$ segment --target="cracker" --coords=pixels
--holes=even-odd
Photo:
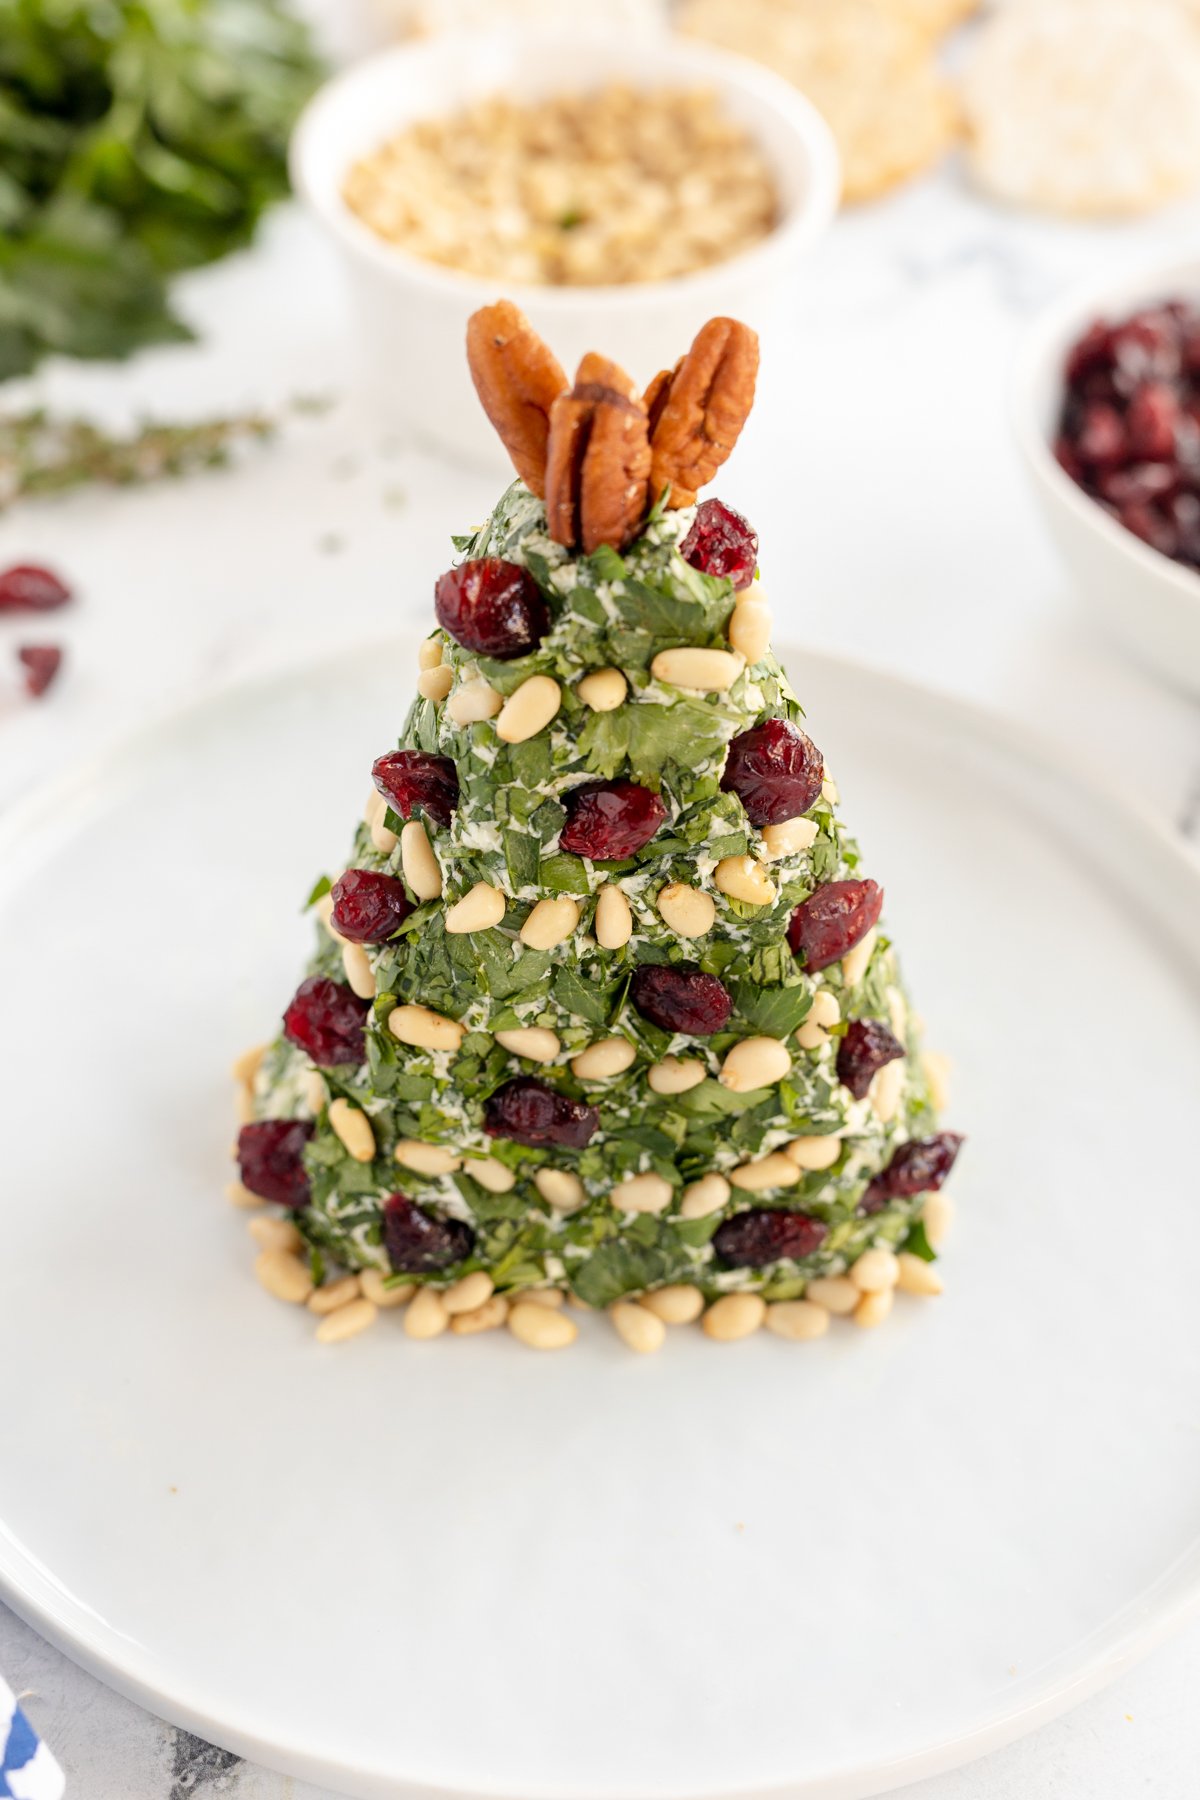
[[[932,43],[941,39],[978,10],[980,0],[877,0],[883,10],[897,17],[917,31],[925,40]]]
[[[874,0],[716,0],[686,0],[677,15],[678,29],[754,57],[787,77],[810,98],[829,123],[838,144],[843,166],[843,197],[849,200],[871,199],[931,164],[949,146],[957,132],[958,112],[952,89],[937,67],[927,40],[913,24]]]
[[[1173,0],[1059,0],[1013,0],[981,30],[965,80],[964,98],[969,136],[968,166],[981,187],[1002,200],[1073,216],[1108,216],[1146,212],[1200,185],[1200,31]]]

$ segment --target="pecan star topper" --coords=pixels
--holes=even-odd
[[[513,302],[501,300],[476,312],[468,322],[467,360],[481,402],[527,488],[546,501],[549,532],[559,544],[590,553],[603,543],[621,551],[634,539],[652,504],[665,493],[668,508],[688,507],[732,452],[753,404],[759,357],[757,333],[736,320],[720,317],[707,322],[672,370],[658,372],[640,398],[629,376],[613,361],[593,351],[582,358],[572,388],[554,356]]]

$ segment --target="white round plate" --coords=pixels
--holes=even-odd
[[[69,1653],[165,1716],[275,1767],[362,1796],[504,1796],[508,1800],[694,1800],[765,1795],[864,1796],[970,1758],[1080,1698],[1179,1619],[1200,1592],[1200,1352],[1194,1278],[1200,1258],[1194,1111],[1200,1084],[1200,883],[1196,866],[1130,803],[1087,782],[995,720],[875,674],[800,652],[789,663],[866,849],[934,1045],[958,1065],[951,1122],[971,1135],[953,1184],[961,1222],[944,1258],[945,1298],[902,1302],[884,1330],[838,1326],[811,1346],[762,1337],[728,1348],[681,1329],[658,1358],[636,1359],[594,1318],[570,1354],[535,1356],[504,1335],[415,1345],[393,1314],[343,1348],[317,1346],[311,1316],[272,1301],[255,1286],[244,1216],[226,1205],[230,1057],[268,1031],[294,985],[311,931],[298,909],[316,872],[336,872],[376,754],[393,742],[416,666],[412,646],[388,646],[221,696],[88,768],[10,821],[0,842],[0,976],[5,1042],[0,1333],[5,1453],[0,1460],[0,1590]]]

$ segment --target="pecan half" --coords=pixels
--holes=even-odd
[[[567,377],[552,352],[532,328],[524,314],[510,301],[502,300],[478,310],[469,319],[467,330],[467,361],[482,406],[509,453],[519,476],[536,496],[544,498],[550,409],[556,399],[567,387]]]
[[[757,333],[738,321],[718,316],[704,324],[686,355],[669,375],[664,371],[650,385],[646,396],[653,415],[651,489],[655,497],[669,487],[668,505],[675,508],[692,504],[699,489],[708,483],[730,454],[752,407],[759,359]]]
[[[621,551],[636,533],[647,511],[651,460],[646,409],[625,372],[608,359],[591,352],[580,363],[573,389],[556,400],[551,412],[546,481],[547,516],[550,534],[558,543],[590,553],[603,543]]]

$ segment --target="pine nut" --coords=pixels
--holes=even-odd
[[[871,1081],[869,1090],[870,1104],[880,1122],[887,1124],[893,1120],[899,1108],[906,1081],[907,1067],[905,1059],[899,1056],[879,1069]]]
[[[266,1203],[263,1197],[254,1193],[241,1183],[236,1181],[227,1185],[225,1191],[227,1198],[232,1205],[244,1209],[257,1209],[263,1207]]]
[[[799,1045],[806,1050],[821,1049],[829,1040],[829,1028],[841,1020],[840,1006],[836,996],[828,988],[819,988],[813,998],[809,1013],[796,1034]]]
[[[672,1201],[674,1190],[670,1182],[655,1172],[648,1172],[625,1178],[609,1193],[609,1200],[616,1210],[655,1214],[662,1212]]]
[[[873,927],[841,960],[842,976],[847,987],[852,988],[858,985],[865,974],[873,953],[878,935],[877,928]]]
[[[499,1327],[505,1323],[509,1309],[508,1301],[502,1296],[493,1295],[474,1309],[452,1315],[450,1321],[450,1331],[456,1335],[472,1335]]]
[[[355,1161],[366,1163],[373,1160],[376,1148],[373,1130],[366,1114],[342,1097],[330,1101],[327,1115],[330,1126],[348,1153]]]
[[[475,1271],[465,1276],[441,1293],[442,1304],[447,1312],[452,1316],[473,1311],[491,1298],[495,1287],[492,1278],[484,1271]]]
[[[684,1190],[680,1207],[680,1216],[688,1220],[706,1217],[723,1207],[729,1200],[731,1192],[730,1184],[726,1178],[715,1172],[710,1172],[687,1186]]]
[[[463,1171],[488,1191],[494,1193],[503,1193],[511,1191],[516,1184],[516,1175],[503,1164],[493,1159],[470,1158],[463,1162]]]
[[[368,1268],[361,1272],[359,1277],[362,1294],[379,1309],[391,1309],[406,1305],[416,1292],[415,1284],[405,1283],[390,1287],[386,1285],[388,1278],[383,1272],[375,1268]]]
[[[567,1296],[562,1289],[548,1287],[521,1290],[519,1295],[509,1298],[518,1299],[524,1303],[540,1305],[558,1311],[566,1302]]]
[[[668,1325],[679,1325],[693,1322],[704,1309],[704,1298],[700,1289],[686,1284],[674,1284],[642,1294],[640,1304]]]
[[[557,715],[561,702],[561,689],[555,679],[543,674],[528,677],[506,700],[497,716],[496,729],[501,741],[512,744],[525,741],[537,734]]]
[[[454,671],[449,665],[442,664],[436,667],[424,670],[419,673],[417,681],[417,690],[422,697],[438,704],[447,697],[454,683]]]
[[[562,1212],[573,1211],[585,1202],[586,1195],[582,1180],[571,1171],[543,1166],[535,1172],[534,1183],[540,1195],[549,1205]]]
[[[570,1067],[580,1081],[591,1081],[608,1079],[628,1069],[636,1059],[636,1048],[627,1038],[617,1036],[596,1042],[572,1058]]]
[[[891,1312],[893,1305],[893,1289],[887,1288],[863,1294],[854,1310],[852,1317],[855,1323],[863,1327],[869,1328],[881,1325]]]
[[[624,702],[627,691],[627,682],[623,673],[615,667],[605,667],[589,673],[578,682],[576,691],[580,699],[592,710],[602,712],[614,710]]]
[[[518,933],[523,944],[533,949],[548,950],[556,947],[569,939],[579,925],[580,909],[576,901],[567,896],[546,897],[536,903]]]
[[[622,1301],[610,1306],[609,1315],[618,1334],[627,1347],[640,1354],[652,1353],[661,1349],[666,1339],[666,1327],[663,1320],[637,1303]]]
[[[951,1066],[949,1058],[941,1053],[927,1050],[921,1057],[921,1067],[928,1087],[930,1100],[935,1111],[941,1113],[949,1106],[949,1081]]]
[[[838,1161],[843,1149],[842,1141],[835,1135],[802,1137],[792,1140],[785,1148],[785,1154],[803,1171],[813,1171],[829,1169]]]
[[[511,1308],[507,1321],[509,1331],[525,1345],[535,1349],[553,1349],[565,1347],[574,1342],[578,1335],[578,1327],[566,1313],[522,1300]]]
[[[848,1277],[842,1276],[814,1278],[808,1282],[804,1297],[835,1315],[846,1316],[854,1311],[861,1297],[860,1291]]]
[[[745,658],[746,665],[755,665],[765,656],[769,648],[773,621],[770,608],[761,601],[748,598],[736,604],[728,625],[728,637],[731,648]]]
[[[907,1049],[909,1029],[908,1009],[901,991],[895,985],[889,985],[886,991],[889,1020],[893,1033],[901,1044]]]
[[[943,1292],[943,1281],[935,1267],[911,1252],[901,1251],[897,1258],[899,1269],[897,1287],[906,1293],[923,1296],[936,1296]]]
[[[313,1285],[308,1265],[292,1252],[280,1249],[265,1249],[258,1255],[254,1265],[255,1273],[261,1285],[276,1298],[294,1304],[304,1304],[313,1290]]]
[[[329,1314],[358,1297],[360,1293],[360,1283],[357,1275],[349,1274],[314,1289],[307,1302],[309,1310],[321,1315]]]
[[[261,1249],[280,1250],[296,1253],[302,1250],[304,1241],[294,1224],[289,1220],[273,1217],[257,1217],[247,1221],[247,1230]]]
[[[447,1312],[438,1293],[430,1287],[421,1287],[407,1306],[404,1317],[404,1331],[410,1338],[421,1340],[431,1339],[445,1332],[450,1322],[450,1316]]]
[[[540,1063],[550,1063],[560,1054],[561,1044],[556,1033],[546,1028],[528,1027],[495,1032],[495,1041],[512,1054]]]
[[[895,1286],[899,1276],[899,1266],[897,1258],[891,1250],[879,1248],[865,1250],[850,1267],[848,1271],[849,1278],[862,1293],[878,1292]]]
[[[399,1041],[419,1048],[457,1052],[466,1034],[464,1028],[460,1024],[418,1004],[403,1004],[393,1009],[388,1018],[388,1028]]]
[[[323,1077],[319,1071],[313,1068],[303,1072],[299,1081],[299,1090],[305,1106],[312,1115],[316,1116],[325,1108],[329,1097],[328,1089]]]
[[[313,906],[313,913],[329,936],[336,942],[345,943],[332,920],[334,901],[332,891],[328,890],[316,900]]]
[[[397,836],[384,822],[387,809],[387,804],[383,796],[378,790],[373,788],[364,809],[364,822],[368,828],[373,846],[383,854],[389,854],[394,851],[399,840]]]
[[[840,801],[840,791],[836,782],[826,767],[823,772],[824,776],[822,787],[822,795],[830,806],[837,806]]]
[[[429,900],[439,897],[442,891],[442,874],[422,820],[411,820],[403,826],[400,837],[402,868],[405,881],[419,901]]]
[[[767,825],[762,830],[763,845],[769,860],[773,861],[796,854],[811,847],[818,834],[818,823],[803,816]]]
[[[376,996],[376,981],[364,948],[357,943],[347,942],[343,944],[342,959],[345,976],[352,990],[359,998],[370,1000]]]
[[[824,1308],[805,1299],[777,1302],[768,1306],[765,1320],[766,1328],[778,1336],[795,1341],[809,1341],[824,1335],[830,1324],[830,1313]]]
[[[726,691],[734,685],[744,666],[743,660],[737,653],[707,648],[680,647],[658,652],[651,665],[651,673],[656,681],[698,691]]]
[[[483,678],[476,678],[461,685],[451,696],[447,708],[448,714],[454,724],[463,727],[495,717],[501,709],[503,703],[501,695]]]
[[[942,1191],[934,1191],[925,1196],[921,1212],[921,1216],[929,1244],[935,1249],[941,1246],[949,1234],[954,1218],[954,1202],[948,1194]]]
[[[724,1059],[718,1079],[722,1086],[733,1093],[746,1093],[782,1081],[791,1069],[791,1057],[785,1044],[778,1039],[764,1036],[751,1036],[733,1046]]]
[[[669,1054],[650,1068],[647,1077],[649,1085],[654,1092],[661,1095],[672,1095],[685,1092],[696,1086],[706,1078],[706,1065],[695,1059],[683,1059]]]
[[[711,930],[716,918],[716,906],[710,894],[684,883],[672,883],[663,887],[657,898],[657,908],[665,924],[680,937],[693,938],[702,936]]]
[[[631,909],[623,891],[609,882],[600,890],[595,911],[594,929],[598,944],[604,949],[617,949],[627,944],[632,934],[633,925]]]
[[[318,1342],[325,1344],[341,1342],[357,1335],[371,1326],[377,1317],[377,1309],[369,1300],[360,1297],[353,1300],[323,1318],[317,1328],[315,1335]]]
[[[231,1068],[231,1075],[234,1081],[243,1085],[252,1084],[262,1063],[267,1045],[257,1045],[246,1051],[236,1058]]]
[[[496,927],[503,919],[506,908],[505,895],[486,882],[479,881],[466,894],[447,910],[444,929],[451,935],[464,935]]]
[[[801,1170],[784,1152],[774,1152],[760,1159],[742,1164],[730,1171],[729,1180],[739,1190],[756,1192],[795,1185],[801,1180]]]
[[[730,898],[752,905],[767,905],[775,903],[778,891],[763,864],[748,855],[726,857],[718,863],[714,873],[714,881],[718,890]]]
[[[440,666],[443,661],[443,644],[439,637],[434,635],[422,641],[418,648],[418,670],[425,671]]]
[[[748,1293],[736,1293],[723,1296],[712,1303],[703,1316],[703,1331],[712,1339],[723,1342],[737,1341],[754,1333],[762,1326],[766,1315],[766,1306],[760,1295]]]
[[[399,1140],[395,1146],[394,1159],[401,1166],[413,1172],[433,1176],[454,1173],[461,1167],[461,1159],[456,1153],[445,1146],[419,1140]]]

